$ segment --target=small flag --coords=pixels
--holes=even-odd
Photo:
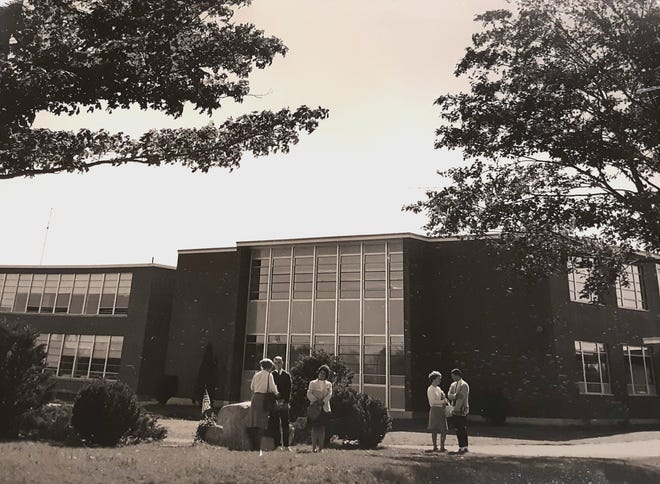
[[[203,397],[201,411],[202,411],[202,415],[205,415],[207,411],[208,411],[212,409],[209,395],[207,390],[206,387],[204,393]]]

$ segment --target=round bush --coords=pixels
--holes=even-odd
[[[51,440],[61,442],[68,441],[75,436],[70,424],[71,423],[72,407],[69,405],[46,405],[40,408],[32,410],[24,415],[21,424],[20,433],[25,437],[37,440]]]
[[[140,414],[135,395],[129,386],[121,382],[108,383],[100,380],[82,389],[78,394],[73,407],[72,424],[74,428],[83,439],[90,443],[108,446],[114,446],[125,436],[136,428]]]
[[[336,435],[342,439],[356,442],[360,448],[369,449],[376,448],[391,429],[392,421],[388,414],[387,409],[381,401],[363,393],[359,393],[351,388],[346,388],[333,395],[331,402],[332,411],[326,435]]]

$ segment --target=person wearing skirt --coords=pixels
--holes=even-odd
[[[448,428],[445,413],[445,408],[448,403],[446,396],[439,385],[443,376],[438,371],[434,371],[429,374],[429,386],[427,390],[427,395],[430,408],[429,412],[428,425],[427,429],[432,434],[433,451],[446,452],[445,443]],[[440,450],[437,446],[437,436],[440,432],[441,439]]]
[[[323,452],[325,442],[326,428],[331,410],[330,403],[332,395],[332,383],[328,380],[330,376],[330,368],[326,365],[321,365],[317,371],[317,379],[311,381],[308,386],[307,397],[310,402],[310,407],[317,407],[316,413],[313,418],[310,409],[308,409],[308,423],[311,428],[312,452]]]
[[[261,444],[262,438],[268,426],[270,414],[273,408],[278,391],[271,372],[275,366],[270,359],[266,358],[259,362],[261,370],[254,375],[251,382],[252,397],[248,417],[248,429],[250,429],[252,434],[252,444],[254,450],[259,450],[261,456],[263,455]]]

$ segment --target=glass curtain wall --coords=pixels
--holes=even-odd
[[[261,358],[279,355],[285,359],[287,369],[298,358],[315,349],[342,356],[345,362],[355,373],[353,381],[355,388],[382,400],[391,410],[405,410],[405,376],[403,306],[403,243],[399,240],[334,243],[256,248],[252,250],[242,391],[242,399],[250,398],[249,384]]]

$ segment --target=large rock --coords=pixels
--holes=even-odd
[[[224,446],[232,450],[252,450],[251,443],[247,427],[250,401],[226,405],[221,408],[217,417],[217,423],[221,428],[222,431],[218,432],[219,444]],[[261,441],[261,448],[265,451],[273,450],[274,446],[274,442],[273,437],[266,432]],[[296,430],[296,425],[290,425],[290,440],[293,444]]]
[[[249,409],[250,409],[250,401],[224,405],[220,410],[217,417],[217,424],[223,428],[222,435],[221,444],[232,450],[251,450],[251,445],[247,429]]]
[[[204,436],[204,441],[212,445],[218,445],[223,446],[223,434],[224,434],[222,426],[216,426],[214,427],[210,427],[205,431]]]

